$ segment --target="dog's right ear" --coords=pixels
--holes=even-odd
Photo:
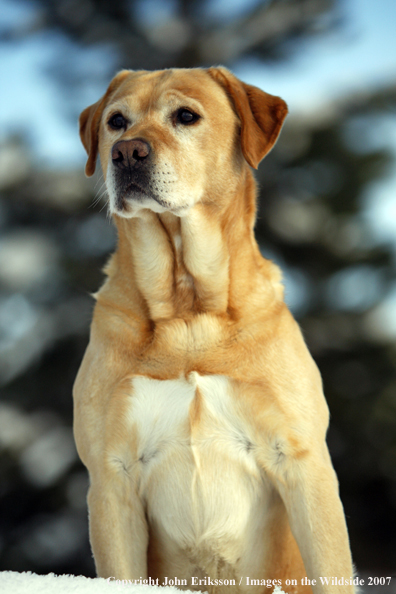
[[[121,85],[124,80],[132,71],[127,70],[123,70],[116,75],[112,80],[104,96],[97,102],[83,110],[79,118],[79,132],[82,143],[88,155],[88,159],[85,168],[85,173],[87,177],[92,176],[95,171],[98,149],[98,140],[99,126],[103,111],[112,93]]]

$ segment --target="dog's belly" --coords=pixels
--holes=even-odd
[[[242,404],[233,397],[232,381],[222,376],[201,376],[194,371],[185,379],[159,381],[143,377],[135,377],[133,381],[133,395],[128,417],[137,436],[137,452],[135,460],[141,498],[145,503],[151,532],[156,543],[156,556],[161,558],[161,574],[189,578],[187,574],[231,577],[235,574],[256,575],[263,570],[267,500],[270,495],[269,487],[259,470],[255,457],[255,445],[249,426],[241,411]]]

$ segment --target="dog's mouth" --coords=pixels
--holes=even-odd
[[[131,182],[127,187],[124,193],[123,192],[123,197],[124,199],[140,197],[141,196],[149,196],[147,190],[135,182]]]
[[[129,212],[129,205],[136,200],[140,202],[146,199],[154,201],[165,209],[172,209],[171,203],[161,198],[149,188],[147,189],[135,181],[129,183],[125,190],[119,192],[116,201],[116,207],[119,212]]]
[[[116,207],[118,211],[128,210],[128,201],[137,199],[139,201],[145,198],[151,198],[152,196],[141,186],[135,182],[131,182],[125,189],[119,191],[116,200]]]

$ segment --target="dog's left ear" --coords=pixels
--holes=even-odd
[[[98,138],[100,122],[102,114],[110,96],[120,85],[131,72],[128,70],[123,70],[116,75],[112,80],[104,96],[99,101],[83,110],[79,118],[79,132],[82,143],[88,155],[88,159],[85,168],[85,173],[87,177],[92,176],[95,171],[98,149]]]
[[[246,160],[256,170],[260,162],[275,144],[288,111],[286,103],[279,97],[268,94],[256,87],[242,82],[224,67],[208,68],[208,74],[225,89],[237,112],[241,122],[241,145],[243,154]]]

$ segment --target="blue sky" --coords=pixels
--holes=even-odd
[[[252,72],[248,73],[249,82],[265,85],[266,90],[280,95],[286,99],[293,110],[308,112],[351,92],[359,92],[396,82],[396,40],[395,36],[396,18],[396,2],[392,0],[346,0],[340,4],[340,11],[343,21],[340,29],[325,35],[305,40],[293,59],[275,68],[251,65]],[[247,65],[242,62],[235,70],[242,76]]]

